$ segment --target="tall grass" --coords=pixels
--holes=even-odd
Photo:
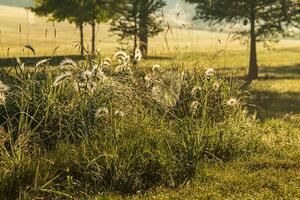
[[[138,57],[132,63],[127,53],[119,52],[112,58],[108,58],[98,61],[89,58],[78,63],[66,59],[55,72],[47,73],[45,69],[48,60],[40,61],[33,70],[25,70],[24,64],[19,61],[20,66],[10,71],[2,71],[0,78],[10,89],[4,92],[6,102],[1,106],[0,159],[0,199],[72,198],[77,197],[84,197],[101,192],[133,193],[161,185],[168,187],[175,187],[184,183],[194,177],[197,165],[207,159],[225,161],[254,152],[263,147],[255,128],[255,120],[247,112],[246,93],[241,91],[235,81],[218,78],[215,69],[183,71],[176,69],[166,70],[157,65],[144,70],[139,68]]]

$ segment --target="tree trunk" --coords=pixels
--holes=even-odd
[[[92,29],[92,51],[91,49],[92,55],[95,55],[95,39],[96,41],[95,34],[95,27],[96,25],[94,21],[91,23]]]
[[[149,0],[145,0],[142,5],[140,12],[140,20],[139,33],[140,49],[143,57],[146,58],[147,58],[148,54],[148,33],[149,35],[148,27],[149,21],[148,23],[149,13]]]
[[[148,32],[145,28],[145,32],[143,32],[140,36],[140,47],[142,54],[144,58],[147,58],[148,54]]]
[[[133,54],[133,58],[135,58],[136,54],[136,50],[138,46],[137,42],[138,32],[137,28],[138,30],[137,25],[138,27],[137,21],[137,17],[135,16],[134,20],[135,26],[134,35],[134,39]]]
[[[80,54],[83,55],[84,55],[84,36],[83,29],[83,25],[81,22],[79,26],[80,32]]]
[[[258,78],[258,73],[257,56],[256,39],[256,33],[255,29],[256,25],[255,20],[256,19],[254,7],[253,7],[251,11],[250,21],[251,25],[250,42],[250,61],[249,68],[248,81],[250,81]]]

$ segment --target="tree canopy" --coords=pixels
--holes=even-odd
[[[108,17],[112,14],[112,10],[110,6],[114,1],[102,0],[35,0],[35,6],[31,8],[32,11],[41,16],[50,16],[52,20],[61,21],[67,20],[71,23],[74,23],[80,30],[81,55],[84,49],[83,42],[83,24],[90,24],[92,27],[92,51],[94,54],[95,48],[95,25],[101,22],[105,22],[110,18]]]
[[[239,32],[244,35],[247,34],[250,36],[250,58],[248,80],[256,79],[258,76],[257,55],[256,50],[256,41],[262,41],[268,39],[273,38],[284,31],[284,26],[283,22],[286,21],[283,15],[282,9],[283,7],[282,1],[286,0],[184,0],[190,3],[196,4],[196,14],[195,18],[200,19],[207,21],[211,21],[219,23],[221,22],[234,23],[238,23],[246,25],[250,25],[248,31]]]
[[[121,5],[121,7],[118,12],[113,19],[111,24],[112,26],[111,30],[117,33],[121,40],[128,39],[134,39],[134,49],[136,49],[138,45],[144,57],[146,57],[148,52],[148,38],[156,35],[163,30],[163,21],[159,12],[166,4],[164,0],[124,0]]]
[[[289,25],[293,26],[294,27],[300,28],[300,0],[281,0],[283,6],[282,7],[283,16]]]

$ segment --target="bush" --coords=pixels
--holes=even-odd
[[[245,93],[239,91],[236,84],[218,78],[214,70],[210,68],[204,72],[194,71],[164,70],[155,64],[151,72],[144,72],[136,66],[130,66],[129,57],[124,53],[120,52],[115,56],[119,63],[106,59],[101,63],[92,60],[76,63],[71,60],[64,61],[57,72],[47,73],[41,67],[45,62],[40,62],[33,71],[26,71],[21,67],[5,75],[5,82],[11,88],[5,95],[5,104],[1,106],[2,140],[3,145],[0,152],[0,192],[4,199],[26,198],[30,199],[42,197],[53,198],[67,198],[73,196],[84,196],[101,191],[128,193],[143,191],[155,186],[162,185],[169,187],[175,187],[193,178],[198,163],[208,158],[213,159],[229,160],[237,156],[242,156],[261,147],[258,135],[253,128],[254,122],[246,114]]]

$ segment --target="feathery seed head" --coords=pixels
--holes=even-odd
[[[83,87],[84,87],[84,83],[78,83],[74,81],[73,84],[74,89],[76,92],[80,92]]]
[[[146,82],[146,86],[147,88],[151,87],[152,83],[152,77],[148,75],[147,74],[144,78],[145,82]]]
[[[114,113],[115,116],[123,118],[125,115],[126,114],[122,111],[118,110],[117,109]]]
[[[72,73],[68,71],[69,72],[65,72],[60,75],[56,77],[53,83],[53,86],[56,87],[60,85],[64,80],[72,76]]]
[[[139,48],[136,48],[135,53],[135,55],[134,60],[138,62],[141,61],[142,57],[142,54]]]
[[[154,98],[158,100],[159,100],[162,92],[160,87],[158,86],[154,86],[151,91]]]
[[[213,68],[209,68],[204,72],[206,73],[204,73],[206,78],[209,79],[213,78],[215,73],[215,70]]]
[[[196,115],[199,105],[199,102],[197,101],[193,101],[190,106],[190,109],[193,116]]]
[[[88,81],[88,83],[86,85],[86,89],[91,92],[93,93],[95,91],[96,87],[96,83],[92,81]]]
[[[125,58],[124,63],[125,61],[126,65],[128,65],[130,61],[130,56],[128,54]]]
[[[0,93],[0,105],[4,105],[6,100],[6,98],[4,94],[5,93]]]
[[[213,87],[215,91],[218,91],[220,88],[220,83],[216,81],[215,83],[214,81]]]
[[[111,66],[112,62],[110,58],[105,58],[102,63],[101,67],[104,68],[109,68]]]
[[[162,71],[162,69],[160,65],[156,64],[154,66],[153,64],[152,71],[154,73],[161,73]]]
[[[115,53],[114,58],[121,59],[127,57],[127,54],[123,51],[119,51]]]
[[[191,92],[192,95],[195,96],[200,93],[198,92],[201,92],[202,88],[200,86],[197,86],[193,87],[193,88]]]
[[[1,80],[0,82],[0,93],[2,93],[6,92],[9,88],[9,87],[5,85]]]
[[[118,51],[114,56],[114,58],[118,59],[119,63],[119,65],[126,66],[129,64],[130,60],[130,56],[126,54],[126,53],[122,51]]]
[[[71,59],[66,59],[62,61],[60,65],[61,69],[62,68],[69,66],[73,67],[77,67],[77,63]]]
[[[98,108],[95,114],[95,117],[98,118],[103,117],[109,114],[109,109],[106,107],[101,107],[99,108]]]
[[[229,106],[233,106],[231,107],[238,106],[239,105],[239,101],[235,98],[231,98],[225,103]]]
[[[39,61],[36,65],[35,67],[38,67],[43,65],[50,61],[50,59],[46,59]]]
[[[90,80],[92,78],[93,74],[93,73],[94,72],[87,70],[82,73],[82,77],[87,80]]]

